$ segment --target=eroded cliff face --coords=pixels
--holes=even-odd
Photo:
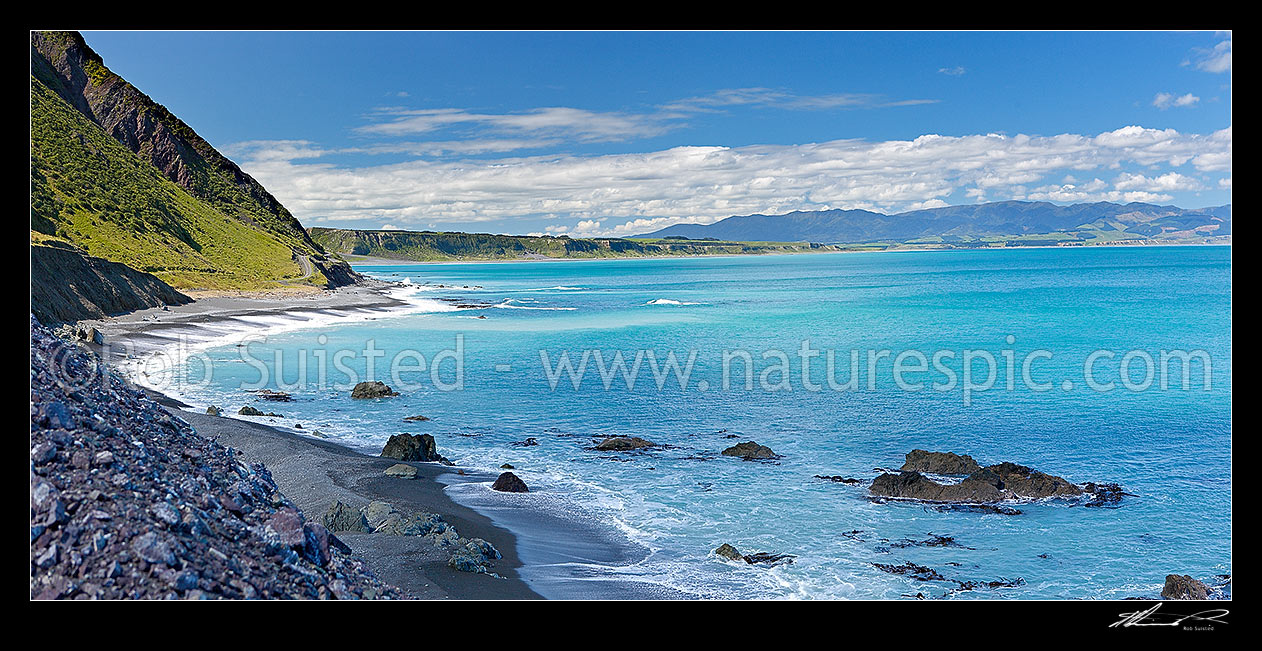
[[[34,32],[31,36],[32,74],[116,140],[154,166],[167,178],[195,197],[206,202],[224,214],[289,242],[296,255],[309,256],[314,266],[328,279],[330,286],[344,285],[361,280],[344,262],[324,257],[322,248],[311,239],[297,219],[257,181],[199,136],[191,127],[105,66],[102,60],[76,32]]]
[[[44,325],[106,317],[145,308],[189,303],[193,300],[151,274],[133,269],[125,265],[89,256],[67,248],[44,246],[31,246],[31,313]]]

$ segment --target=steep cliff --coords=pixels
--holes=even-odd
[[[192,128],[109,69],[76,32],[36,32],[31,34],[32,230],[67,241],[92,254],[152,273],[177,287],[260,289],[285,284],[345,285],[359,279],[346,263],[326,254],[307,234],[300,223],[266,189],[194,132]]]

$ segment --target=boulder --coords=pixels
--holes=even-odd
[[[414,435],[405,433],[390,436],[382,451],[381,456],[402,461],[420,461],[424,462],[443,461],[443,457],[437,453],[435,439],[429,434]]]
[[[986,467],[982,470],[992,472],[998,479],[1000,483],[999,487],[1012,493],[1017,497],[1034,499],[1046,497],[1065,496],[1076,496],[1082,494],[1082,489],[1060,477],[1046,474],[1011,462],[1005,462]]]
[[[413,536],[428,536],[442,534],[449,530],[447,523],[436,514],[422,512],[410,515],[397,510],[391,504],[381,501],[373,501],[363,509],[362,514],[372,533],[379,534]]]
[[[399,394],[390,387],[379,381],[371,382],[359,382],[352,390],[351,397],[354,399],[372,399],[386,397],[398,396]]]
[[[430,419],[423,415],[414,415],[402,418],[406,422],[420,422],[429,421]]]
[[[906,454],[904,463],[900,470],[945,475],[968,475],[980,470],[980,466],[971,456],[945,452],[932,452],[916,449]]]
[[[214,405],[209,405],[206,411],[207,414],[213,416],[221,416],[222,410],[218,407]]]
[[[417,469],[413,466],[401,463],[392,465],[384,471],[385,476],[397,477],[405,479],[415,479],[418,474]]]
[[[771,448],[750,441],[748,442],[743,442],[723,450],[721,454],[725,456],[739,457],[746,460],[765,459],[775,458],[777,456]]]
[[[743,555],[734,547],[728,543],[724,543],[714,550],[714,553],[719,556],[728,560],[743,560]]]
[[[251,406],[247,405],[241,408],[238,413],[239,415],[254,416],[265,416],[264,412],[261,411]]]
[[[485,540],[478,538],[472,539],[461,539],[460,543],[450,557],[448,562],[449,566],[460,571],[479,573],[486,573],[490,561],[502,557],[495,547]]]
[[[1082,493],[1081,489],[1060,477],[1045,474],[1020,465],[1005,462],[983,468],[970,474],[958,484],[941,484],[933,481],[916,471],[904,471],[897,474],[885,473],[874,479],[869,489],[872,494],[878,496],[938,502],[958,502],[981,503],[997,502],[1007,499],[1033,499],[1075,496]]]
[[[1161,595],[1162,599],[1175,600],[1206,600],[1210,598],[1207,586],[1201,582],[1187,575],[1172,575],[1167,575]]]
[[[367,533],[371,530],[366,519],[361,511],[352,508],[344,503],[338,501],[332,504],[321,520],[325,528],[332,532],[354,531]]]
[[[501,492],[524,493],[528,492],[528,488],[524,481],[511,472],[503,472],[495,481],[491,487],[493,490]]]
[[[606,451],[625,451],[656,447],[656,444],[639,437],[608,437],[595,446],[595,450]]]

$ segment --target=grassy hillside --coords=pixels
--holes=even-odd
[[[165,108],[109,70],[76,32],[34,32],[31,36],[31,224],[32,244],[47,240],[68,243],[89,254],[148,272],[181,289],[269,289],[288,286],[334,286],[356,281],[357,277],[344,262],[325,254],[290,213],[273,196]]]
[[[300,278],[302,269],[294,257],[293,242],[253,228],[196,199],[108,135],[45,86],[33,79],[31,95],[31,231],[68,242],[89,254],[152,273],[173,286],[184,288],[252,289],[275,285],[277,280]]]
[[[389,231],[313,228],[309,230],[312,239],[327,250],[347,256],[366,256],[404,260],[429,261],[454,260],[505,260],[539,258],[609,258],[675,255],[721,255],[800,252],[831,248],[800,242],[738,242],[711,240],[643,239],[542,237],[436,232]]]

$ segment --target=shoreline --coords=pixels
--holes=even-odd
[[[307,518],[317,522],[333,502],[339,500],[357,509],[374,500],[386,501],[405,512],[423,511],[438,513],[464,537],[480,537],[492,543],[504,556],[490,568],[502,579],[447,568],[447,555],[420,538],[343,532],[338,534],[382,579],[423,599],[486,599],[681,598],[687,595],[632,581],[588,581],[583,575],[583,564],[628,565],[643,559],[649,552],[628,541],[616,540],[595,525],[548,512],[546,494],[499,494],[488,489],[497,475],[486,470],[445,466],[437,463],[407,462],[419,470],[416,480],[388,478],[382,472],[397,461],[278,425],[229,416],[236,404],[221,416],[208,416],[198,396],[177,394],[141,382],[137,361],[181,343],[181,336],[209,348],[251,331],[245,318],[287,318],[278,328],[322,328],[349,319],[374,318],[405,314],[411,304],[390,296],[391,283],[371,281],[318,296],[216,296],[166,310],[154,308],[81,324],[99,328],[107,345],[92,347],[170,413],[190,423],[200,435],[242,451],[252,461],[268,466],[282,492],[302,509]]]

